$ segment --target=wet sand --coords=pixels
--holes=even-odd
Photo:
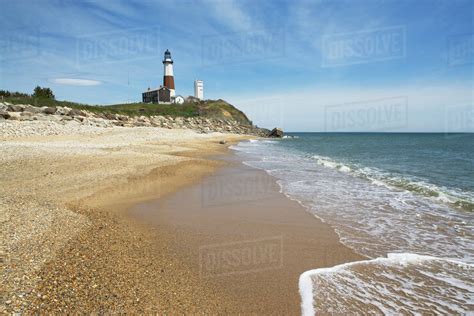
[[[281,193],[275,179],[264,172],[246,166],[240,163],[236,156],[227,156],[226,160],[231,164],[222,168],[198,183],[184,188],[162,199],[154,200],[139,204],[130,210],[131,215],[173,237],[169,242],[171,252],[197,276],[201,285],[216,292],[218,297],[229,303],[226,312],[243,313],[299,314],[301,312],[298,288],[298,278],[304,271],[317,268],[333,266],[341,263],[364,259],[339,242],[337,234],[328,226],[310,214],[298,203],[289,199]]]

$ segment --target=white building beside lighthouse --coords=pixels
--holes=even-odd
[[[203,81],[201,80],[195,80],[194,85],[194,97],[199,98],[197,99],[203,100],[204,98],[204,92]]]

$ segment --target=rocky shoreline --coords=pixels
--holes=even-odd
[[[110,113],[96,113],[84,110],[73,109],[68,107],[38,107],[30,105],[14,104],[6,102],[0,103],[0,121],[34,121],[43,122],[49,127],[54,129],[58,125],[77,125],[89,127],[107,128],[116,126],[125,127],[158,127],[172,129],[190,129],[199,133],[209,133],[216,132],[247,135],[253,135],[261,137],[283,137],[283,131],[277,128],[270,130],[243,123],[230,119],[218,119],[203,117],[140,116],[132,116]],[[14,135],[13,130],[11,136],[29,136],[27,135]],[[8,130],[4,130],[4,134],[9,134]]]

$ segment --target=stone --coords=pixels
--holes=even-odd
[[[0,104],[0,111],[8,111],[8,106],[4,104]]]
[[[225,144],[228,142],[226,140],[222,140],[218,143],[221,144]]]
[[[73,109],[66,107],[58,107],[57,106],[55,114],[56,113],[60,115],[66,115]]]
[[[72,117],[77,116],[86,116],[86,115],[83,111],[76,109],[71,109],[67,114],[67,115]]]
[[[117,119],[116,114],[110,113],[105,113],[105,117],[109,120],[115,120]]]
[[[42,111],[43,110],[39,107],[32,106],[30,105],[26,105],[24,109],[24,112],[37,113],[41,113]]]
[[[20,112],[21,121],[22,120],[33,120],[34,114],[36,113],[26,112]]]
[[[20,112],[24,111],[25,106],[21,105],[17,105],[11,104],[8,106],[8,111],[13,112]]]
[[[44,107],[43,109],[43,113],[46,114],[51,115],[56,113],[56,108],[52,107]]]
[[[4,119],[9,119],[11,116],[7,111],[1,110],[0,111],[0,117]]]
[[[278,138],[282,138],[284,134],[283,130],[279,128],[275,128],[272,130],[271,131],[268,136],[271,137]]]
[[[9,120],[21,120],[21,118],[20,113],[16,112],[8,112],[9,116],[10,114]]]

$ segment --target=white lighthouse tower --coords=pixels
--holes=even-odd
[[[163,86],[167,87],[170,91],[170,96],[173,97],[175,96],[175,88],[173,70],[173,61],[171,57],[171,54],[168,49],[165,51],[163,63],[164,65],[164,69]]]

